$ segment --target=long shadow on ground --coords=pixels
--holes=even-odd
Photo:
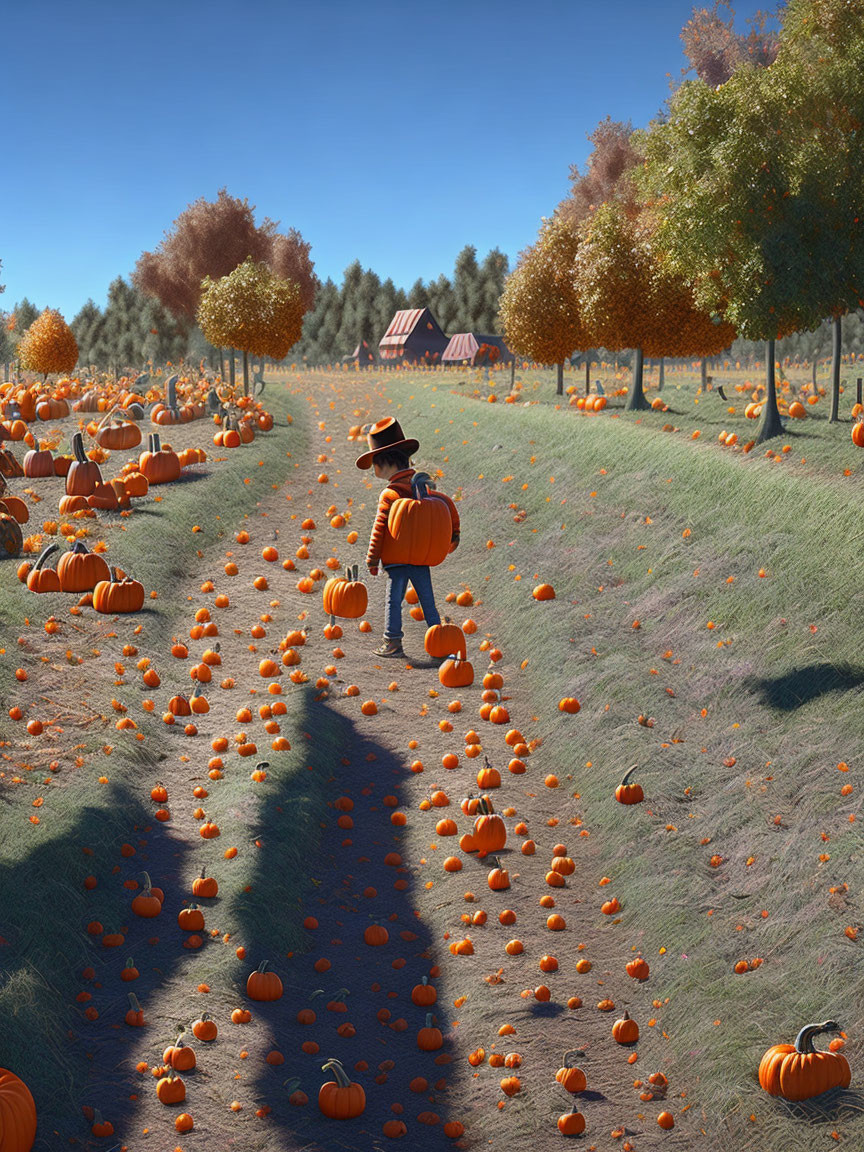
[[[148,994],[164,980],[180,955],[176,949],[150,944],[168,917],[178,914],[174,905],[185,854],[164,825],[155,822],[129,787],[106,784],[103,805],[82,807],[75,822],[16,861],[0,866],[0,1001],[5,1005],[0,1025],[0,1050],[3,1065],[14,1070],[32,1089],[39,1118],[35,1152],[51,1152],[77,1138],[84,1148],[106,1143],[89,1139],[90,1124],[81,1108],[98,1109],[115,1124],[116,1137],[122,1136],[121,1107],[127,1115],[132,1070],[141,1053],[144,1030],[124,1024],[130,990],[138,996],[148,1016]],[[130,911],[136,891],[124,888],[124,880],[140,880],[143,869],[150,871],[152,882],[166,890],[166,910],[158,921],[140,919]],[[126,941],[119,947],[104,947],[101,935],[88,935],[87,926],[94,920],[102,924],[105,933],[123,933]],[[121,981],[120,974],[128,957],[133,958],[141,976],[131,984]],[[39,904],[63,905],[63,916],[52,911],[48,931]],[[94,890],[85,890],[84,878],[92,875],[98,881]],[[88,1020],[87,1009],[99,1014]],[[81,976],[92,967],[93,977]]]
[[[428,1008],[412,1004],[411,989],[435,970],[431,935],[414,911],[414,876],[399,854],[404,851],[402,829],[390,821],[392,813],[406,810],[400,780],[410,770],[386,748],[360,734],[354,725],[326,702],[310,703],[307,724],[311,740],[302,740],[289,755],[301,757],[301,769],[288,776],[252,831],[261,845],[256,880],[241,910],[249,969],[270,958],[284,983],[283,999],[251,1006],[269,1025],[274,1047],[284,1054],[285,1065],[273,1067],[261,1061],[256,1090],[272,1109],[268,1120],[282,1129],[278,1147],[335,1152],[377,1146],[386,1121],[403,1120],[410,1138],[424,1147],[447,1142],[441,1127],[448,1121],[445,1080],[451,1058],[447,1039],[449,1006],[440,1001]],[[361,1117],[340,1122],[322,1117],[317,1106],[318,1087],[329,1078],[320,1068],[328,1057],[340,1058],[352,1079],[364,1085],[368,1107]],[[315,840],[304,833],[302,822],[320,817],[322,793],[331,809],[313,856],[295,860],[290,847],[291,827],[306,845]],[[428,1010],[446,1039],[440,1051],[420,1051],[417,1040]],[[280,905],[283,884],[296,898],[284,908],[285,939],[273,941],[272,908]],[[284,1084],[295,1077],[310,1100],[306,1107],[291,1106]],[[390,939],[382,946],[367,945],[363,933],[372,923],[386,927]],[[291,869],[304,870],[302,907]],[[316,1013],[314,1024],[300,1025],[296,1015],[305,1008]],[[294,930],[310,915],[319,925],[313,930]],[[419,1076],[429,1084],[424,1092],[408,1086]],[[319,1052],[303,1052],[303,1042],[318,1044]],[[401,1115],[390,1110],[394,1101],[405,1108]],[[440,1121],[426,1126],[434,1113]]]
[[[835,665],[823,662],[793,669],[780,676],[771,678],[749,678],[743,683],[747,689],[758,694],[763,703],[773,708],[785,711],[791,711],[829,692],[854,690],[864,684],[864,668],[843,664]]]

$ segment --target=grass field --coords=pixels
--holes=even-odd
[[[298,909],[329,897],[343,937],[370,916],[355,897],[367,857],[398,843],[411,885],[386,908],[420,935],[411,964],[426,956],[440,965],[439,1004],[466,1000],[446,1038],[455,1062],[435,1108],[466,1123],[465,1147],[529,1138],[540,1148],[557,1144],[554,1117],[567,1101],[548,1076],[565,1047],[586,1049],[588,1142],[610,1148],[610,1130],[638,1148],[810,1149],[838,1137],[854,1147],[864,1139],[856,1077],[862,1019],[858,718],[864,671],[854,630],[860,466],[848,433],[855,367],[851,366],[838,427],[828,425],[823,398],[765,454],[718,445],[722,428],[746,438],[744,373],[714,374],[732,400],[699,393],[696,373],[666,373],[666,413],[623,414],[618,397],[597,415],[557,406],[552,372],[517,372],[523,404],[487,403],[485,373],[284,373],[267,387],[279,423],[290,408],[294,423],[144,508],[105,539],[158,594],[140,649],[158,653],[187,628],[201,579],[218,576],[232,536],[261,515],[287,535],[283,490],[320,525],[330,499],[351,512],[360,540],[352,552],[334,532],[326,545],[342,560],[361,560],[376,495],[353,468],[347,428],[391,413],[422,443],[414,464],[439,474],[440,488],[458,499],[463,544],[435,577],[437,596],[471,587],[474,605],[446,610],[479,622],[470,657],[482,674],[481,636],[499,647],[513,721],[535,744],[527,776],[505,777],[500,793],[532,830],[538,856],[505,855],[515,883],[508,895],[529,955],[548,945],[537,904],[552,842],[561,835],[578,867],[558,902],[569,923],[557,949],[562,971],[548,979],[555,1001],[578,992],[584,1007],[543,1017],[521,1005],[517,989],[536,980],[536,964],[504,957],[498,923],[476,931],[477,957],[453,958],[443,942],[460,928],[465,889],[478,875],[442,873],[419,802],[443,776],[429,765],[453,740],[432,726],[447,715],[445,699],[429,699],[429,670],[378,667],[346,626],[344,671],[331,675],[329,710],[306,690],[286,696],[292,744],[309,731],[308,754],[274,758],[270,791],[250,796],[246,774],[228,772],[209,802],[220,824],[253,830],[265,848],[237,858],[217,924],[260,959],[271,947],[297,997],[255,1042],[293,1048],[292,1015],[319,981],[330,994],[337,983],[302,967],[316,952]],[[82,1104],[110,1107],[120,1135],[118,1092],[135,1083],[128,1040],[119,1051],[80,1018],[78,973],[94,952],[81,930],[94,905],[81,887],[83,846],[91,850],[105,929],[122,922],[129,897],[111,878],[118,846],[137,830],[169,882],[184,883],[199,855],[191,816],[151,829],[154,763],[191,782],[209,751],[183,765],[174,731],[148,730],[145,744],[112,730],[112,758],[100,755],[105,733],[84,728],[84,766],[55,775],[41,823],[0,843],[4,903],[1,914],[0,1053],[40,1094],[42,1149],[65,1144]],[[853,1089],[796,1106],[765,1096],[754,1076],[764,1048],[830,1016],[844,1025]],[[162,952],[148,985],[161,1030],[147,1059],[152,1065],[169,1021],[184,1018],[183,987],[206,980],[225,1012],[248,964],[215,944],[192,956]],[[281,1106],[274,1078],[258,1075],[255,1091],[273,1110],[271,1136],[246,1126],[244,1148],[369,1148],[382,1131],[322,1128],[316,1115]],[[80,692],[109,715],[114,686],[107,624],[101,632],[106,655],[64,672],[58,644],[25,636],[22,654],[50,654],[42,690]],[[52,749],[22,745],[18,728],[7,723],[2,734],[22,784],[0,776],[3,829],[26,823]],[[500,1109],[495,1068],[473,1078],[465,1058],[507,1018],[516,1023],[525,1090]],[[408,823],[399,831],[359,815],[349,851],[330,819],[334,787],[362,801],[361,780],[372,792],[389,787]],[[593,1008],[602,993],[629,1009],[643,1029],[635,1068],[608,1036],[612,1020]],[[632,1080],[659,1068],[669,1077],[674,1132],[656,1127],[657,1103],[641,1104]],[[381,715],[365,719],[334,688],[351,678],[380,701]],[[4,620],[21,620],[34,604],[10,573],[0,594]],[[281,635],[308,605],[290,583],[272,610]],[[632,763],[646,792],[644,805],[620,807],[613,790]],[[278,1083],[297,1073],[312,1101],[316,1060],[299,1055]],[[651,963],[651,977],[639,987],[621,973],[636,949]],[[379,1000],[356,991],[356,1026],[373,1027]],[[440,1130],[416,1128],[399,1089],[412,1138],[423,1148],[442,1145]],[[142,1103],[133,1105],[124,1143],[153,1120]],[[239,662],[250,616],[231,588],[245,636],[224,643]],[[183,1149],[229,1130],[197,1121]],[[232,1098],[211,1073],[198,1090],[223,1103]],[[390,1106],[369,1083],[370,1113],[384,1123]],[[556,599],[537,603],[530,590],[540,580],[554,584]],[[561,716],[557,701],[572,694],[582,702],[578,717]],[[380,619],[381,584],[370,581],[370,619]],[[584,975],[573,968],[580,942],[595,966]],[[233,722],[234,702],[213,719],[214,732]],[[10,671],[19,658],[12,632],[3,659]],[[598,910],[611,893],[622,903],[614,918]],[[422,777],[406,771],[413,754],[427,762]],[[378,1060],[364,1034],[361,1051],[374,1070]],[[506,984],[482,980],[504,962]],[[424,625],[409,623],[405,636],[416,644]],[[456,729],[480,725],[471,707]],[[238,1065],[232,1050],[219,1073]],[[323,465],[330,485],[314,486]],[[741,975],[734,965],[762,961]]]

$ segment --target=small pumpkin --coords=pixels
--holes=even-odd
[[[638,1025],[630,1016],[626,1010],[622,1017],[615,1022],[612,1029],[612,1034],[617,1043],[624,1045],[634,1044],[639,1038],[639,1030]]]
[[[167,1047],[163,1052],[163,1064],[178,1071],[187,1071],[195,1068],[197,1061],[196,1053],[192,1047],[183,1043],[183,1033],[181,1032],[174,1044]]]
[[[268,961],[263,961],[256,970],[249,974],[247,981],[247,994],[249,998],[258,1001],[274,1001],[280,999],[283,994],[283,986],[280,977],[275,973],[268,970]]]
[[[417,1038],[417,1046],[422,1051],[438,1051],[443,1045],[443,1037],[441,1032],[438,1028],[433,1026],[433,1022],[434,1018],[432,1013],[427,1013],[426,1018],[425,1026],[418,1031]]]
[[[574,1050],[564,1053],[562,1066],[556,1073],[556,1079],[569,1093],[576,1093],[584,1091],[587,1086],[587,1079],[584,1072],[572,1062],[577,1056],[585,1055],[581,1051]]]
[[[445,618],[444,622],[428,627],[424,636],[424,648],[429,655],[435,658],[443,658],[455,655],[460,656],[464,660],[466,656],[466,643],[464,634],[462,629]]]
[[[323,1084],[319,1090],[318,1105],[322,1114],[332,1119],[351,1119],[361,1115],[365,1111],[366,1105],[365,1092],[361,1084],[350,1081],[341,1062],[335,1059],[330,1059],[322,1067],[322,1071],[332,1072],[334,1079]]]
[[[359,568],[356,564],[347,568],[345,576],[336,576],[326,581],[323,590],[323,609],[331,618],[331,624],[335,622],[335,617],[350,619],[360,618],[365,614],[368,606],[368,592],[365,584],[358,579]]]
[[[625,774],[621,782],[616,789],[615,793],[615,797],[618,802],[625,805],[630,805],[640,803],[644,800],[644,793],[641,784],[630,784],[630,778],[638,766],[635,763]]]
[[[97,582],[93,590],[93,608],[101,614],[118,614],[139,612],[144,607],[145,591],[142,583],[127,576],[120,576],[118,568],[114,567],[111,571],[111,578]]]

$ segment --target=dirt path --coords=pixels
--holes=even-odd
[[[342,638],[325,638],[319,582],[310,596],[298,591],[297,580],[332,556],[361,566],[379,488],[353,468],[359,447],[345,438],[350,426],[379,417],[391,398],[385,385],[350,381],[331,394],[306,379],[294,390],[309,407],[310,449],[288,484],[226,533],[223,553],[206,555],[188,574],[189,627],[202,607],[219,623],[220,659],[194,739],[183,736],[183,719],[158,731],[159,760],[143,756],[138,781],[129,791],[129,851],[114,845],[116,886],[130,903],[143,868],[167,895],[159,918],[126,917],[123,948],[96,955],[93,977],[81,980],[100,1016],[82,1025],[79,1044],[93,1068],[86,1105],[101,1108],[125,1149],[241,1148],[245,1151],[373,1149],[402,1134],[421,1148],[446,1146],[445,1123],[465,1125],[459,1148],[529,1139],[539,1149],[558,1145],[557,1117],[575,1102],[587,1119],[590,1147],[687,1147],[695,1134],[685,1121],[667,1134],[654,1121],[663,1104],[647,1103],[638,1136],[621,1122],[640,1111],[634,1079],[664,1068],[662,1026],[650,986],[626,977],[623,964],[632,957],[599,907],[615,894],[597,870],[587,818],[574,791],[571,737],[538,740],[529,684],[506,648],[498,662],[509,723],[492,724],[478,717],[482,679],[500,622],[478,594],[483,574],[460,572],[458,559],[434,574],[439,607],[478,624],[468,643],[477,679],[468,690],[443,689],[422,644],[424,625],[405,616],[407,662],[378,660],[370,653],[382,633],[384,577],[369,580],[369,633],[346,620]],[[510,889],[492,892],[486,880],[491,864],[458,851],[458,838],[474,823],[458,807],[463,796],[475,793],[484,753],[501,774],[501,787],[489,789],[509,834],[499,862],[510,874]],[[205,1010],[219,1025],[215,1043],[196,1042],[197,1068],[187,1074],[183,1106],[158,1103],[153,1075],[166,1045]],[[189,668],[214,638],[188,642],[189,660],[177,660],[135,641],[162,676],[158,689],[136,683],[135,720],[153,727],[175,693],[190,690]],[[322,1062],[335,1056],[365,1089],[368,1107],[360,1118],[340,1122],[323,1119],[316,1104]],[[219,896],[200,900],[207,924],[196,949],[176,922],[202,867],[219,879]],[[331,807],[311,859],[291,857],[291,827],[310,818],[322,793]],[[283,980],[284,997],[272,1003],[251,1003],[244,992],[247,973],[267,959]],[[280,640],[297,627],[308,632],[299,664],[262,678],[258,664],[268,656],[281,661]],[[258,712],[296,691],[309,702],[300,731]],[[564,1051],[577,1049],[588,1089],[573,1098],[554,1081]],[[302,870],[307,894],[302,907],[279,906],[280,876],[286,869]],[[626,1007],[644,1032],[637,1049],[614,1044],[610,1028]],[[105,636],[104,660],[113,660],[133,638],[134,621],[121,619]],[[556,844],[563,844],[576,866],[560,888],[545,882]],[[511,727],[525,735],[524,775],[506,771],[514,752],[504,741]],[[442,1034],[441,1047],[422,1052],[416,1039],[429,1010]],[[170,821],[158,822],[149,791],[159,779],[167,788]],[[123,1024],[130,987],[144,1006],[145,1029]],[[412,1003],[412,991],[426,976],[438,997],[429,1008]],[[470,580],[477,601],[465,609],[444,602]],[[217,839],[201,838],[198,804],[222,831]],[[482,755],[468,759],[462,736],[473,728],[481,737]],[[126,955],[133,956],[141,976],[129,985],[119,978]],[[235,734],[243,731],[258,747],[255,756],[238,756]],[[181,1107],[194,1117],[194,1130],[181,1136],[173,1126]],[[387,928],[387,942],[372,947],[363,936],[371,924]],[[448,944],[470,937],[474,954],[452,955]],[[261,758],[269,762],[266,779],[253,783],[248,775]],[[508,1098],[498,1083],[517,1075],[522,1090]],[[459,836],[435,832],[443,816],[455,820]],[[305,1107],[288,1100],[296,1081],[310,1099]],[[140,699],[154,699],[154,719],[140,719]],[[105,1148],[109,1142],[63,1134],[86,1147]],[[250,1023],[231,1023],[235,1008],[251,1008]],[[221,758],[222,779],[208,777],[208,761]],[[270,749],[278,734],[289,737],[291,751]],[[331,528],[329,506],[351,519]],[[315,920],[296,948],[298,921]],[[489,1057],[510,1054],[509,1067],[494,1067]],[[462,871],[444,870],[449,856],[461,858]],[[227,736],[227,751],[211,751],[212,740]],[[293,686],[288,673],[301,670],[307,685]],[[467,1055],[480,1047],[486,1055],[474,1068]],[[266,546],[278,549],[278,563],[261,558]],[[376,701],[377,715],[362,715],[364,701]],[[459,758],[452,771],[441,764],[448,752]],[[565,919],[563,931],[549,926],[553,913]],[[312,1010],[314,1022],[300,1024],[297,1013]],[[269,586],[259,592],[251,582],[264,574]],[[529,838],[537,845],[533,856],[519,850]],[[309,558],[296,557],[306,535]],[[450,804],[429,804],[439,790]],[[235,687],[216,687],[229,674]],[[266,1062],[275,1050],[285,1063]]]

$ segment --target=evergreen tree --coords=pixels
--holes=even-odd
[[[479,330],[478,323],[481,315],[482,295],[480,280],[480,271],[476,258],[476,247],[468,245],[457,255],[452,285],[453,305],[453,330],[465,332]]]
[[[16,304],[13,309],[13,315],[15,319],[15,331],[18,338],[22,335],[39,316],[41,312],[25,296],[20,303]]]
[[[79,364],[88,368],[96,363],[96,357],[94,353],[99,343],[104,322],[104,318],[102,312],[92,299],[88,299],[73,319],[70,324],[79,347]]]
[[[475,321],[477,331],[487,334],[500,334],[498,323],[498,309],[506,278],[509,273],[509,262],[507,256],[496,247],[488,253],[480,267],[480,292],[479,311]]]
[[[407,307],[411,309],[422,308],[428,306],[428,291],[422,279],[418,278],[412,286],[407,295]]]

